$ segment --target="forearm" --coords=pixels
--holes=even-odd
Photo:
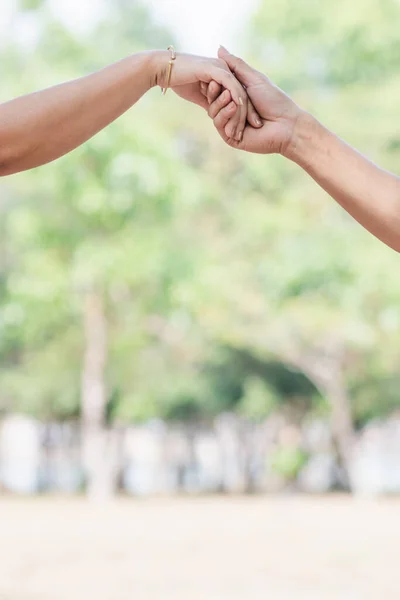
[[[288,149],[287,156],[298,164],[350,214],[362,225],[373,234],[395,250],[400,251],[400,178],[378,167],[334,135],[309,115],[302,114],[299,118],[294,131],[293,140]]]
[[[154,52],[135,54],[88,76],[19,98],[0,105],[0,175],[6,175],[38,166],[52,161],[79,146],[121,115],[140,99],[156,82]]]

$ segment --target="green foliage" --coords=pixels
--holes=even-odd
[[[249,157],[224,148],[201,112],[170,95],[162,103],[151,93],[130,112],[77,151],[49,166],[1,181],[0,304],[0,408],[25,410],[42,417],[77,415],[83,350],[82,311],[84,291],[93,284],[103,291],[108,319],[109,351],[107,381],[109,393],[108,420],[126,422],[161,417],[184,420],[207,419],[222,411],[233,410],[255,422],[288,405],[301,413],[326,411],[327,402],[290,357],[321,356],[333,344],[344,349],[345,383],[350,389],[356,423],[393,411],[400,403],[397,380],[400,284],[396,281],[397,256],[371,238],[301,172],[278,157]],[[398,117],[399,4],[392,0],[295,4],[286,0],[261,3],[249,31],[248,57],[255,56],[260,67],[323,120],[388,168],[398,168],[399,142],[393,124]],[[85,37],[67,29],[45,10],[37,11],[40,35],[37,46],[31,53],[14,42],[2,50],[2,63],[8,65],[2,84],[9,97],[84,74],[132,52],[171,43],[171,35],[153,22],[150,13],[139,4],[121,1],[110,3],[108,17]],[[304,459],[301,451],[281,448],[274,459],[275,468],[290,479],[298,472]],[[36,10],[46,3],[23,1],[22,10]]]
[[[300,3],[294,3],[290,0],[283,0],[275,3],[272,11],[270,2],[261,2],[260,7],[254,19],[254,29],[250,42],[268,66],[273,77],[277,76],[282,84],[286,87],[303,89],[311,83],[316,87],[348,85],[361,80],[371,84],[385,80],[398,67],[400,56],[400,43],[397,33],[397,25],[400,15],[400,7],[396,0],[372,0],[349,2],[342,0],[322,4],[316,0],[310,0]]]
[[[244,393],[239,405],[238,410],[239,414],[240,414],[250,421],[257,422],[265,420],[275,410],[279,403],[279,398],[274,390],[256,377],[248,377],[244,384]]]
[[[299,473],[306,463],[309,455],[299,448],[290,446],[282,446],[275,449],[275,450],[271,459],[271,467],[273,471],[284,478],[289,481],[294,481],[297,477]]]
[[[18,5],[22,12],[23,11],[34,11],[39,9],[45,4],[46,0],[18,0]]]

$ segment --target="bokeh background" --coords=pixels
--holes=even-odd
[[[400,548],[400,385],[399,364],[400,290],[397,255],[366,233],[300,170],[279,157],[243,155],[224,146],[203,112],[169,93],[163,100],[155,89],[122,118],[72,154],[48,166],[0,181],[0,600],[175,598],[309,600],[399,598],[400,578],[395,560]],[[2,0],[0,19],[1,101],[85,74],[133,52],[175,44],[178,50],[215,55],[220,42],[242,55],[342,137],[390,170],[399,170],[400,5],[397,0],[278,1],[116,0],[90,1]]]

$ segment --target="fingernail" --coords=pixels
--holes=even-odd
[[[239,99],[239,104],[242,106],[244,106],[244,103],[242,98],[240,96]]]
[[[241,142],[243,138],[243,132],[240,132],[238,135],[238,141]]]
[[[229,52],[226,48],[225,46],[224,48],[224,46],[220,44],[220,46],[219,47],[224,50],[224,51]]]
[[[257,118],[255,118],[255,122],[257,126],[261,126],[262,125],[261,121]]]

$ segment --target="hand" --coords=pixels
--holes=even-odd
[[[201,86],[205,86],[207,89],[210,84],[197,82],[195,83],[178,86],[173,87],[172,90],[179,96],[185,100],[197,105],[203,108],[208,112],[209,106],[206,95],[201,92]],[[219,90],[221,87],[217,83]],[[237,108],[235,104],[235,112]],[[230,98],[231,99],[230,93],[228,92]]]
[[[226,63],[220,59],[207,58],[186,54],[177,54],[172,70],[170,86],[174,91],[183,97],[208,109],[208,104],[201,92],[200,83],[208,84],[213,80],[229,92],[229,101],[233,103],[236,108],[231,112],[229,121],[224,129],[225,138],[239,142],[242,138],[246,124],[248,105],[247,95],[243,87],[230,71]],[[161,87],[165,86],[167,82],[168,65],[170,58],[170,52],[156,52],[154,56],[155,63],[155,83]]]
[[[221,107],[229,105],[231,102],[231,96],[228,90],[224,90],[221,85],[213,81],[210,84],[200,83],[200,89],[202,96],[202,102],[206,101],[206,110],[208,111],[211,104],[218,98],[220,98]],[[247,123],[256,128],[262,127],[262,121],[249,98],[248,100]],[[234,110],[234,103],[232,103],[230,110]]]
[[[301,109],[281,90],[274,85],[265,75],[255,70],[243,61],[229,53],[226,49],[221,47],[218,54],[219,58],[225,61],[231,71],[246,89],[249,99],[262,120],[263,126],[256,128],[256,124],[253,119],[252,127],[248,125],[245,129],[242,141],[229,138],[226,134],[230,119],[234,113],[234,105],[221,95],[218,95],[216,86],[208,85],[207,96],[209,104],[209,114],[222,138],[233,147],[250,152],[263,154],[276,153],[286,154],[293,138],[293,134],[297,120],[302,113]],[[252,108],[249,109],[251,115]]]

